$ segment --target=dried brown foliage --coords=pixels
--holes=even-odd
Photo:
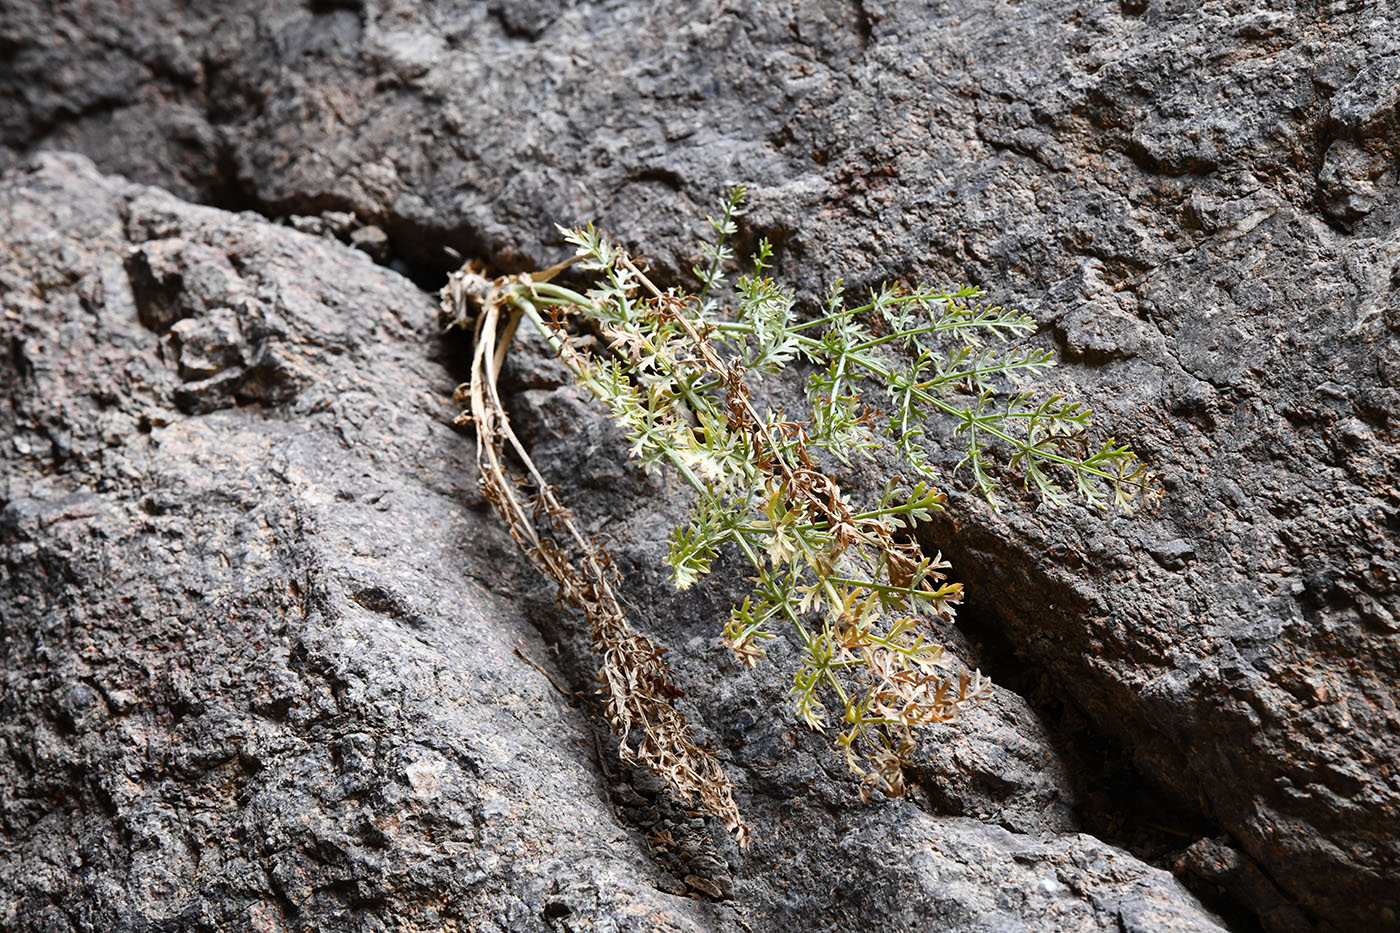
[[[585,539],[551,486],[546,482],[511,427],[497,387],[507,348],[521,317],[520,309],[502,300],[503,286],[521,279],[488,280],[473,268],[459,270],[443,293],[443,318],[458,325],[476,319],[470,383],[457,390],[469,400],[469,413],[458,420],[476,425],[479,488],[507,525],[514,540],[535,566],[558,586],[559,599],[583,612],[590,628],[592,647],[601,659],[600,677],[608,721],[618,737],[621,758],[643,765],[661,776],[683,801],[699,800],[704,809],[719,818],[742,846],[748,843],[748,832],[734,800],[732,786],[714,752],[695,743],[685,718],[670,701],[678,695],[660,647],[629,626],[615,591],[617,575],[610,558],[598,542]],[[523,482],[510,472],[503,457],[507,446],[523,466],[534,490],[533,503],[522,492]],[[535,276],[545,282],[558,268]]]

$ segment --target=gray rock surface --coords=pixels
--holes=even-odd
[[[6,404],[0,411],[0,714],[0,925],[12,930],[855,930],[932,925],[950,929],[1220,930],[1216,920],[1167,872],[1073,829],[1072,790],[1032,711],[1006,691],[953,730],[924,769],[952,803],[923,810],[920,798],[863,805],[836,754],[785,715],[778,672],[727,672],[714,641],[714,604],[670,599],[640,528],[667,519],[636,489],[610,492],[624,557],[648,565],[632,574],[639,621],[696,656],[677,671],[697,731],[724,747],[758,842],[746,852],[666,798],[654,777],[622,770],[595,712],[563,692],[589,690],[592,664],[581,638],[476,494],[470,439],[449,426],[459,357],[436,333],[436,300],[351,247],[99,175],[83,157],[47,155],[0,181],[0,333]],[[520,418],[567,410],[569,441],[540,459],[559,472],[577,464],[580,439],[600,441],[585,464],[613,486],[638,485],[605,421],[551,381],[549,361],[524,344],[515,379],[535,383]]]
[[[474,493],[469,444],[446,425],[452,378],[437,360],[431,302],[413,285],[346,248],[100,177],[85,160],[70,156],[3,183],[4,436],[0,558],[3,682],[0,692],[0,925],[15,930],[445,929],[455,922],[482,929],[535,929],[552,903],[625,929],[656,929],[662,913],[679,929],[712,929],[714,910],[661,892],[641,841],[619,825],[594,774],[591,728],[538,673],[513,658],[514,645],[534,634],[508,593],[520,563]],[[160,289],[149,288],[155,256],[191,259],[181,272],[161,263]]]
[[[0,26],[0,139],[11,162],[35,147],[80,148],[103,166],[201,200],[280,213],[352,212],[385,233],[390,253],[411,272],[441,267],[444,243],[510,270],[559,258],[553,223],[595,220],[652,257],[662,277],[687,267],[696,218],[735,180],[755,188],[744,236],[775,239],[780,272],[811,297],[840,275],[855,289],[892,276],[976,281],[1037,314],[1068,366],[1063,378],[1166,476],[1166,500],[1135,519],[1017,507],[999,516],[965,495],[930,534],[974,593],[965,618],[1015,661],[1003,679],[1045,680],[1041,694],[1117,742],[1181,817],[1205,822],[1234,855],[1183,860],[1276,928],[1385,929],[1400,926],[1400,747],[1396,439],[1400,346],[1396,83],[1400,22],[1390,4],[1164,0],[684,5],[535,3],[279,3],[43,5],[7,0]],[[193,376],[243,353],[238,377],[201,376],[176,408],[192,414],[239,393],[274,406],[301,384],[294,360],[257,361],[226,342],[230,317],[214,315],[177,336]],[[594,451],[612,450],[575,400],[542,385],[522,393],[522,414],[555,419],[535,440]],[[711,646],[694,603],[658,631],[677,653]],[[158,278],[187,260],[151,248],[130,274],[157,283],[145,315],[168,316]],[[1029,829],[1035,822],[1010,803],[973,800],[944,804]],[[621,526],[665,517],[621,517],[618,492],[580,491]],[[1025,779],[1031,798],[1053,801],[1055,780]],[[617,463],[572,470],[604,487]],[[55,436],[72,437],[72,423],[55,416]]]

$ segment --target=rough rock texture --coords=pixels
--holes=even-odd
[[[1014,509],[999,516],[965,495],[931,534],[975,593],[967,621],[1000,640],[1049,697],[1128,750],[1139,772],[1224,843],[1182,855],[1183,870],[1225,886],[1270,928],[1393,928],[1400,924],[1400,718],[1395,691],[1400,665],[1396,411],[1400,378],[1400,244],[1395,162],[1400,154],[1400,22],[1387,4],[1163,0],[683,5],[531,3],[281,3],[41,5],[8,0],[0,31],[0,137],[13,160],[32,147],[78,147],[103,165],[199,199],[281,212],[353,211],[387,235],[386,253],[416,272],[440,265],[444,243],[511,269],[558,259],[552,223],[594,219],[656,259],[660,273],[684,268],[695,219],[731,181],[750,181],[756,197],[744,234],[775,239],[780,271],[810,296],[840,275],[855,289],[893,275],[977,281],[1036,313],[1067,362],[1064,378],[1165,475],[1166,501],[1143,518]],[[191,373],[214,366],[229,319],[212,316],[192,336]],[[536,406],[569,421],[579,416],[558,395]],[[184,261],[152,252],[152,269]]]
[[[950,929],[1211,930],[1220,927],[1168,873],[1074,830],[1066,775],[1025,703],[1007,692],[946,735],[947,746],[925,764],[926,780],[950,788],[951,802],[927,813],[910,800],[862,805],[835,754],[782,716],[782,678],[715,674],[712,604],[694,603],[665,621],[664,636],[709,661],[680,669],[698,732],[731,749],[738,791],[760,840],[744,854],[667,799],[651,776],[622,771],[593,711],[570,704],[542,663],[586,690],[591,665],[586,646],[476,494],[470,440],[449,427],[456,358],[436,334],[434,299],[355,250],[248,216],[184,204],[162,192],[102,177],[79,156],[49,156],[0,182],[0,282],[4,448],[0,450],[0,925],[12,930],[615,930],[864,929],[929,925]],[[570,429],[601,441],[580,482],[610,489],[625,558],[640,567],[628,592],[666,608],[644,526],[664,521],[627,470],[618,440],[526,345],[517,378],[537,384],[520,416],[568,410]],[[562,473],[577,461],[576,438],[541,460]]]
[[[453,919],[525,930],[555,901],[631,928],[708,929],[712,910],[657,892],[644,850],[616,823],[590,766],[593,736],[538,673],[512,659],[513,646],[530,632],[503,584],[520,570],[511,545],[478,511],[467,444],[443,424],[451,376],[435,361],[431,303],[411,284],[343,248],[99,177],[87,162],[71,157],[5,183],[3,191],[4,471],[0,556],[4,640],[0,774],[0,925],[16,930],[377,929],[441,929]]]

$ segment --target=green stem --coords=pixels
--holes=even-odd
[[[1025,368],[1044,368],[1054,365],[1047,357],[1028,357],[1024,360],[1015,362],[950,372],[939,375],[935,379],[916,384],[913,388],[922,389],[952,384],[962,380],[997,374]]]
[[[557,299],[549,303],[556,304],[561,303],[572,304],[585,309],[590,309],[594,307],[594,302],[579,292],[551,282],[552,283],[533,283],[528,287],[522,284],[513,287],[512,297],[527,295]]]
[[[966,419],[964,411],[915,385],[910,387],[909,394],[924,404],[931,405],[962,420]],[[1037,450],[1036,456],[1113,481],[1119,479],[1115,475],[1086,465],[1083,461]],[[894,372],[869,357],[852,353],[847,355],[859,366],[889,384],[893,384]],[[1013,436],[985,422],[978,421],[984,430],[1019,450],[1027,450],[1028,446]],[[806,337],[796,337],[798,344],[812,356],[824,350],[824,345],[819,341]],[[716,322],[718,328],[732,332],[753,333],[752,326],[737,322]],[[893,301],[910,300],[906,298]]]
[[[543,320],[533,302],[518,294],[511,297],[512,303],[519,307],[546,339],[558,359],[562,360],[578,382],[586,387],[597,399],[606,400],[607,394],[598,382],[564,353],[562,341]],[[708,487],[674,451],[663,446],[662,451],[667,460],[692,489],[708,503],[714,504],[716,500]],[[575,297],[562,299],[570,303],[592,307],[591,302],[576,293],[570,293]],[[535,288],[542,292],[547,286],[541,285]]]
[[[842,309],[812,320],[795,325],[788,330],[794,332],[822,325],[843,317],[850,317],[870,311],[876,307],[876,303],[872,302],[850,309]],[[942,300],[953,301],[953,296],[942,294],[933,295],[921,293],[916,293],[886,300],[883,304],[892,305]]]
[[[719,229],[719,233],[710,268],[706,274],[702,289],[697,297],[700,304],[704,304],[712,285],[716,279],[723,254],[723,249],[727,236],[726,231],[730,224],[737,202],[731,197],[726,202],[724,212]]]
[[[839,584],[849,585],[880,594],[930,598],[937,595],[935,591],[918,590],[908,587],[903,587],[844,577],[831,577],[832,581]]]
[[[1120,480],[1118,476],[1090,466],[1081,460],[1036,449],[1033,455],[1113,482]],[[910,394],[923,404],[930,405],[961,420],[969,420],[966,411],[914,385],[910,390]],[[973,417],[984,431],[1023,452],[1031,452],[1031,446],[987,421]],[[851,356],[854,362],[872,374],[889,384],[893,382],[894,373],[868,356]]]
[[[967,320],[946,320],[909,330],[895,332],[865,341],[852,348],[852,352],[858,352],[897,340],[928,333],[936,333],[946,331],[955,331],[967,328],[1001,328],[1012,331],[1025,330],[1024,325],[1005,323],[989,320],[965,319]]]

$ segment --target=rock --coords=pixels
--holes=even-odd
[[[1182,538],[1175,538],[1169,541],[1148,545],[1149,553],[1168,571],[1178,571],[1184,569],[1187,562],[1195,558],[1195,546],[1190,542]]]
[[[1247,906],[1256,914],[1267,929],[1283,931],[1305,931],[1311,928],[1306,918],[1249,859],[1220,840],[1201,839],[1186,850],[1176,868],[1177,874],[1194,875],[1223,887],[1236,899]]]
[[[382,229],[374,225],[369,225],[358,229],[350,234],[350,241],[352,245],[366,253],[377,262],[387,262],[390,252],[390,244],[387,236]]]
[[[0,182],[4,343],[25,348],[3,359],[4,436],[34,438],[69,429],[62,446],[34,442],[29,456],[6,446],[0,491],[0,709],[0,925],[8,929],[376,929],[463,924],[533,930],[548,899],[564,898],[579,916],[638,930],[663,913],[680,929],[716,929],[709,912],[654,890],[655,870],[639,841],[616,822],[591,766],[592,725],[531,668],[510,659],[516,643],[538,639],[501,583],[527,571],[474,492],[470,442],[450,428],[452,376],[439,360],[433,300],[354,250],[255,220],[182,204],[159,192],[101,178],[83,159],[65,156]],[[237,305],[237,328],[215,331],[252,362],[269,339],[314,379],[282,398],[230,398],[225,406],[194,411],[178,402],[188,356],[144,325],[125,262],[135,217],[153,209],[169,218],[164,240],[177,255],[233,257],[236,273],[222,285],[266,300]],[[168,296],[192,324],[226,319],[198,277],[184,274]],[[91,310],[80,299],[85,277],[103,280],[105,299]],[[394,599],[367,609],[355,594],[382,586]]]
[[[1332,102],[1329,115],[1332,122],[1342,133],[1358,136],[1372,136],[1394,132],[1400,128],[1396,121],[1400,119],[1400,51],[1392,48],[1389,52],[1370,62],[1340,90]]]
[[[1375,182],[1387,172],[1387,167],[1382,160],[1372,157],[1362,149],[1346,140],[1337,140],[1327,149],[1318,177],[1324,210],[1332,219],[1345,223],[1351,223],[1371,212],[1376,207],[1380,189]]]
[[[1054,750],[1023,701],[1004,690],[927,759],[922,780],[942,796],[865,803],[828,743],[780,714],[785,684],[775,668],[731,673],[713,644],[714,594],[682,600],[654,565],[656,500],[616,491],[657,481],[603,471],[626,458],[605,418],[584,407],[534,343],[521,344],[511,378],[534,381],[522,400],[579,414],[539,461],[552,471],[579,470],[578,444],[596,442],[596,487],[617,498],[616,531],[646,626],[693,638],[678,674],[696,732],[719,737],[740,709],[761,709],[724,752],[758,841],[747,852],[688,814],[651,776],[626,773],[593,711],[570,701],[538,665],[585,697],[595,670],[574,618],[565,616],[476,493],[471,440],[450,427],[460,357],[438,335],[435,298],[346,245],[257,219],[184,204],[161,192],[102,176],[82,157],[46,155],[0,182],[3,296],[0,429],[28,445],[5,447],[0,480],[0,920],[7,929],[492,929],[865,930],[894,921],[988,930],[1014,925],[1219,930],[1218,922],[1170,874],[1072,828],[1072,791]],[[158,241],[162,256],[223,258],[161,277],[161,307],[180,310],[168,332],[143,318],[130,257]],[[194,345],[205,360],[224,352],[242,374],[216,407],[182,404]],[[250,394],[248,379],[270,351],[306,377],[284,394]]]
[[[838,276],[856,293],[888,277],[976,282],[1047,321],[1046,341],[1065,351],[1064,384],[1093,404],[1108,433],[1131,441],[1166,479],[1165,503],[1134,519],[1020,506],[999,516],[966,495],[928,533],[973,593],[996,594],[974,610],[1011,645],[1016,664],[1041,674],[1180,811],[1254,861],[1311,923],[1323,929],[1386,929],[1400,924],[1400,786],[1395,685],[1400,672],[1395,429],[1399,360],[1395,81],[1400,25],[1368,3],[1122,2],[916,5],[911,3],[712,4],[659,11],[648,5],[231,2],[215,8],[101,2],[55,11],[12,1],[0,35],[10,55],[0,74],[0,161],[18,162],[37,148],[78,148],[115,170],[201,200],[274,214],[352,212],[384,230],[403,269],[445,269],[444,246],[512,271],[561,259],[554,223],[595,222],[648,255],[663,282],[684,279],[702,216],[726,186],[744,180],[754,191],[740,240],[776,243],[776,271],[810,303]],[[621,475],[616,442],[577,399],[522,378],[516,408],[538,421],[537,441],[570,450],[568,479],[599,515],[622,516],[621,500],[667,492]],[[148,419],[233,410],[240,397],[290,405],[314,384],[269,336],[262,377],[224,370]],[[715,735],[741,735],[780,772],[795,740],[737,699],[716,712]],[[41,432],[18,436],[33,456],[92,457],[102,444],[56,412]],[[723,604],[727,591],[658,631],[677,657]],[[160,330],[204,299],[168,304],[155,280],[145,314]],[[125,275],[113,268],[76,287],[86,303]],[[1152,550],[1179,540],[1195,550],[1161,557]],[[126,416],[102,412],[113,437]],[[656,556],[634,541],[637,568]]]

